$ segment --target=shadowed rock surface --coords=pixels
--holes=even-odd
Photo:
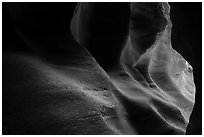
[[[190,64],[175,50],[171,47],[171,30],[172,24],[170,18],[170,8],[168,3],[133,3],[125,5],[122,3],[103,3],[78,3],[72,16],[73,11],[67,18],[62,18],[69,6],[40,4],[31,7],[41,7],[38,13],[34,13],[26,3],[21,10],[31,12],[27,14],[19,13],[15,13],[15,8],[23,7],[23,4],[8,4],[9,14],[15,25],[16,30],[16,34],[27,50],[22,52],[16,52],[7,48],[4,44],[3,61],[3,134],[185,134],[186,130],[195,100],[195,85],[193,79],[193,70]],[[107,55],[109,58],[112,51],[113,57],[107,62],[113,65],[106,65],[102,60]],[[110,51],[105,52],[104,44],[110,45]],[[72,18],[70,30],[67,30],[67,22]],[[51,14],[44,9],[47,5],[53,13]],[[117,25],[111,23],[110,19],[115,20]],[[30,18],[25,18],[31,14],[35,14]],[[102,55],[95,58],[94,54]],[[74,6],[70,6],[70,11],[72,11]],[[21,16],[15,19],[16,14]],[[116,13],[121,14],[121,16],[116,16]],[[59,20],[52,20],[57,17]],[[51,22],[51,25],[45,26]],[[108,28],[102,27],[102,24]],[[72,35],[67,33],[71,31]],[[59,13],[62,17],[58,17]],[[46,19],[42,18],[46,15]],[[103,9],[106,8],[106,13]]]

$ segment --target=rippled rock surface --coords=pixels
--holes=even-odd
[[[195,100],[195,87],[193,79],[193,70],[191,66],[177,51],[172,48],[171,41],[171,33],[172,23],[170,19],[170,6],[166,3],[132,3],[132,19],[130,23],[130,33],[128,41],[122,52],[121,59],[121,63],[124,69],[122,72],[125,78],[119,77],[119,75],[113,75],[113,80],[115,84],[120,90],[123,95],[136,102],[140,102],[148,111],[151,110],[153,114],[146,113],[149,118],[145,118],[145,112],[144,115],[144,119],[141,118],[137,120],[143,123],[150,122],[154,114],[156,116],[157,120],[162,123],[160,128],[172,129],[177,133],[181,134],[185,132],[193,107]],[[142,29],[139,25],[135,24],[134,18],[135,20],[140,16],[148,19],[145,20],[151,22],[147,31],[146,28]],[[157,133],[157,126],[153,126],[151,130],[144,130],[138,125],[139,132],[144,134],[148,132]],[[141,113],[139,110],[134,113]],[[151,42],[151,44],[147,44],[145,43]]]
[[[74,39],[70,40],[65,37],[55,37],[61,34],[60,29],[64,30],[62,24],[59,30],[57,22],[52,22],[55,29],[44,28],[46,23],[50,18],[46,18],[44,26],[38,20],[40,25],[32,24],[32,19],[39,19],[38,16],[32,16],[31,23],[27,21],[29,27],[33,26],[35,31],[41,30],[40,26],[45,29],[45,33],[42,37],[28,30],[20,31],[19,36],[24,42],[24,44],[35,49],[35,51],[42,51],[36,55],[8,52],[4,52],[3,57],[3,65],[6,70],[4,74],[3,91],[3,134],[110,134],[185,134],[186,130],[195,100],[195,92],[196,90],[193,79],[193,68],[177,51],[172,48],[171,41],[171,32],[172,24],[170,18],[170,8],[168,3],[130,3],[131,14],[130,18],[128,36],[122,36],[116,40],[119,41],[123,38],[127,38],[125,41],[119,58],[121,67],[114,71],[105,71],[97,59],[92,55],[92,51],[87,50],[86,44],[90,44],[89,40],[92,36],[97,35],[105,41],[105,36],[113,33],[100,35],[94,32],[102,31],[104,29],[92,30],[94,35],[85,34],[88,30],[87,23],[91,29],[90,22],[95,21],[92,25],[98,21],[97,18],[90,20],[89,19],[92,14],[92,4],[88,3],[77,4],[71,23],[71,29]],[[46,34],[47,30],[53,33]],[[110,26],[109,32],[113,31]],[[100,53],[105,56],[107,53]],[[121,18],[116,18],[116,20],[121,20]],[[102,23],[110,24],[106,21]],[[103,42],[104,41],[98,41],[99,44]],[[85,12],[87,16],[83,16]],[[18,28],[20,30],[22,26]]]
[[[189,121],[189,118],[192,111],[195,100],[195,86],[193,80],[193,70],[191,66],[177,51],[172,48],[171,41],[171,35],[172,23],[170,19],[170,6],[166,3],[131,3],[131,12],[129,30],[129,37],[122,51],[120,59],[122,67],[120,70],[114,71],[108,73],[117,90],[114,94],[120,102],[126,113],[125,115],[120,115],[121,119],[125,119],[131,128],[139,134],[184,134]],[[76,40],[80,43],[80,39],[79,37],[81,33],[77,36],[77,27],[79,29],[83,25],[76,27],[74,23],[76,21],[76,17],[80,16],[79,12],[75,17],[71,25],[74,26],[72,30]],[[85,39],[81,38],[82,42]]]

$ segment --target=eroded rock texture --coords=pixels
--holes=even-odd
[[[193,69],[183,57],[172,48],[171,41],[171,32],[172,24],[170,18],[170,6],[166,3],[128,3],[124,4],[106,3],[79,3],[76,8],[73,15],[67,17],[66,9],[71,5],[49,4],[38,4],[34,6],[24,3],[22,4],[8,4],[8,10],[17,32],[18,40],[11,44],[7,42],[4,46],[4,50],[9,45],[12,50],[8,49],[3,52],[3,119],[3,134],[185,134],[186,130],[193,107],[195,99],[195,86],[193,80]],[[106,67],[101,59],[107,56],[107,62],[117,57],[119,64],[116,70],[107,71]],[[67,20],[73,16],[71,23],[71,30],[73,37],[67,37],[68,30],[66,30]],[[22,45],[33,52],[15,50],[15,48]],[[30,10],[32,8],[37,9],[41,7],[38,12]],[[121,15],[125,10],[129,16]],[[102,57],[95,58],[96,52]],[[113,16],[116,22],[111,22]],[[53,17],[59,19],[54,21]],[[114,32],[119,29],[118,33]]]
[[[125,120],[129,123],[132,128],[140,134],[184,134],[192,111],[195,100],[195,86],[193,80],[193,72],[192,68],[189,64],[177,51],[172,48],[171,41],[171,35],[172,23],[170,19],[170,6],[166,3],[131,3],[130,5],[131,13],[129,27],[129,33],[127,41],[121,53],[120,60],[122,67],[120,70],[110,72],[110,77],[118,91],[114,93],[118,98],[127,113],[126,115],[121,116],[122,120],[125,116]],[[78,30],[84,26],[75,23],[80,20],[79,16],[83,13],[79,10],[86,11],[83,4],[79,6],[78,11],[75,15],[71,24],[73,34],[79,43],[84,43],[83,34]],[[150,124],[148,129],[147,123]]]
[[[192,111],[195,100],[195,86],[193,80],[193,71],[191,66],[177,51],[172,48],[171,41],[171,33],[172,23],[170,19],[170,6],[166,3],[134,3],[131,5],[132,9],[132,16],[133,20],[131,20],[130,25],[130,33],[128,41],[122,52],[121,59],[121,64],[132,80],[132,84],[131,84],[125,80],[120,80],[114,79],[121,90],[130,90],[131,92],[128,91],[124,93],[130,96],[133,100],[137,100],[136,98],[143,100],[142,97],[146,100],[148,100],[147,106],[149,106],[154,112],[163,119],[168,126],[171,126],[183,132],[185,132],[187,124],[188,124],[190,115]],[[134,17],[136,20],[138,16],[146,18],[148,29],[148,31],[146,27],[144,29],[135,24]],[[141,91],[139,92],[135,89],[130,88],[129,84],[134,87],[140,87]],[[150,97],[143,95],[148,93]],[[146,44],[147,42],[151,42],[150,44]]]

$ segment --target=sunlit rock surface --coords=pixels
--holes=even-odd
[[[53,54],[50,58],[44,58],[23,54],[3,53],[3,67],[8,68],[4,76],[4,80],[3,105],[7,104],[4,110],[3,129],[4,134],[185,134],[186,129],[193,107],[195,99],[195,86],[193,80],[193,72],[192,68],[184,58],[171,47],[171,30],[172,24],[169,17],[170,8],[167,3],[155,3],[152,5],[141,3],[132,3],[131,8],[133,17],[141,13],[147,15],[150,20],[154,22],[156,26],[152,25],[147,32],[144,28],[139,31],[132,21],[134,28],[130,28],[130,33],[122,51],[120,59],[121,67],[118,71],[105,72],[86,48],[80,45],[81,41],[86,39],[79,31],[83,24],[79,25],[81,10],[80,4],[76,9],[71,25],[72,32],[76,41],[69,42],[65,40],[59,41],[54,37],[49,38],[44,40],[52,41],[53,45],[57,45],[58,49],[57,54]],[[25,43],[35,45],[35,44],[42,48],[44,43],[40,40],[35,42],[32,36],[22,33],[21,37],[27,36]],[[153,17],[151,9],[156,12]],[[158,9],[152,9],[155,5]],[[145,41],[149,41],[148,45]],[[151,36],[149,31],[152,31]]]

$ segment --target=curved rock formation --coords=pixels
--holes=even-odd
[[[142,29],[133,23],[136,21],[131,21],[130,26],[136,26],[138,27],[130,27],[130,33],[128,41],[122,52],[120,60],[123,67],[125,71],[133,80],[135,84],[132,83],[132,86],[139,87],[145,89],[143,94],[147,92],[152,95],[149,97],[142,97],[146,100],[151,100],[147,104],[160,116],[170,125],[185,132],[193,107],[195,100],[195,86],[193,80],[193,73],[192,68],[189,64],[177,51],[172,48],[171,41],[171,33],[172,23],[170,19],[170,6],[166,3],[133,3],[132,6],[132,15],[134,19],[139,16],[143,16],[147,17],[149,22],[150,27],[147,31],[146,28]],[[119,80],[118,86],[122,88],[127,88],[125,94],[130,94],[131,98],[134,98],[136,96],[135,98],[141,98],[137,94],[138,90],[133,91],[133,90],[129,93],[129,88],[124,83],[128,82]],[[143,43],[148,41],[153,41],[152,44],[144,45],[143,47]],[[155,105],[154,100],[158,100],[155,102],[160,102],[160,105],[156,103]],[[169,108],[169,110],[164,110],[165,107]],[[174,113],[179,113],[176,115],[171,115]],[[117,83],[118,79],[114,79]],[[135,91],[134,96],[132,95]]]
[[[171,41],[171,30],[172,24],[170,18],[170,8],[168,3],[128,3],[124,4],[106,3],[82,3],[78,4],[74,12],[73,19],[71,14],[68,18],[66,12],[69,5],[53,4],[38,4],[33,6],[25,3],[8,5],[8,9],[9,16],[13,22],[18,41],[3,44],[3,95],[3,114],[2,128],[3,134],[69,134],[185,134],[188,123],[193,107],[195,99],[195,86],[193,80],[193,71],[191,65],[178,53],[172,48]],[[105,59],[110,64],[116,65],[116,69],[109,69],[104,62],[99,59]],[[74,37],[69,35],[68,29],[66,31],[67,21],[72,18],[70,29]],[[26,50],[20,51],[19,47],[26,47]],[[30,9],[38,7],[38,12]],[[9,37],[10,41],[15,40]],[[53,17],[58,19],[53,21]],[[97,54],[101,55],[96,57]]]

